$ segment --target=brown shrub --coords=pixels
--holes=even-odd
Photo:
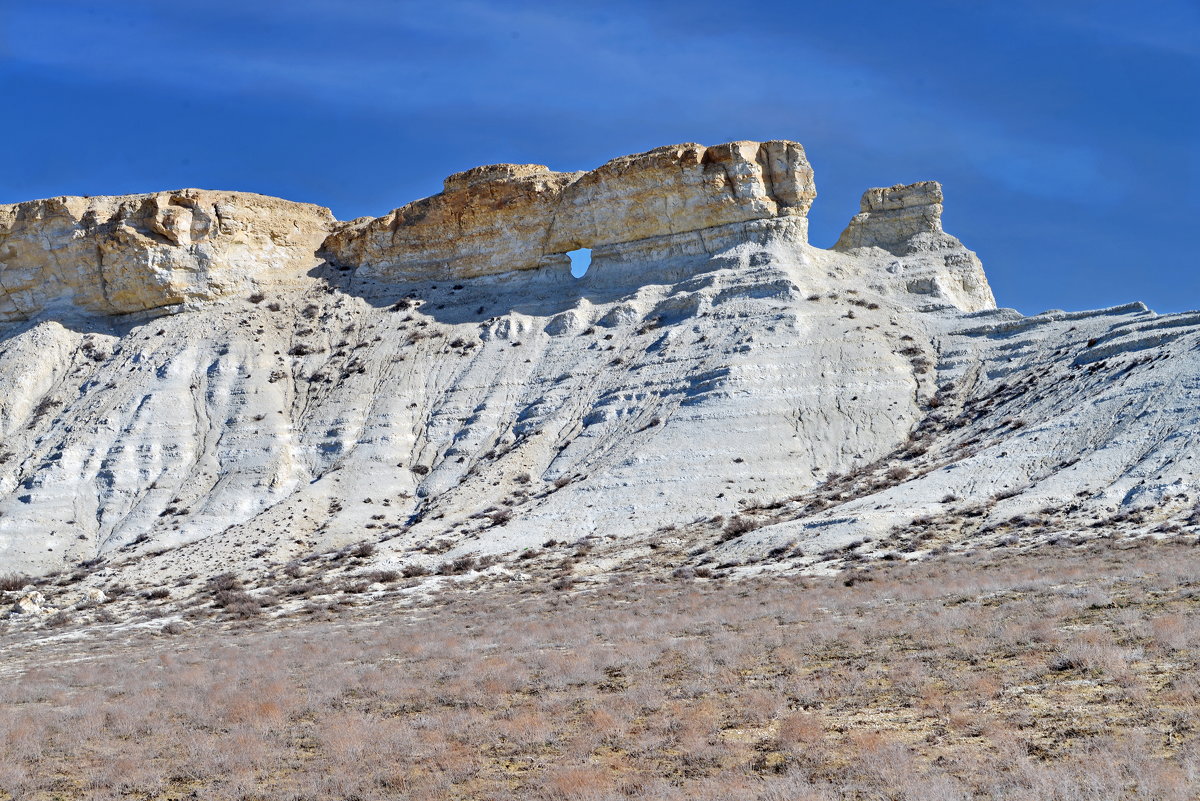
[[[6,574],[0,574],[0,591],[19,591],[32,582],[31,578],[22,574],[10,573]]]
[[[762,522],[748,515],[738,515],[730,518],[723,526],[721,538],[722,542],[731,540],[741,536],[762,526]]]
[[[219,590],[214,594],[213,605],[223,610],[234,617],[244,619],[259,615],[262,611],[262,603],[242,589],[230,589],[228,590]]]
[[[437,572],[441,575],[455,575],[467,572],[473,569],[476,565],[476,557],[469,555],[465,555],[448,562],[444,563],[439,567]]]
[[[614,793],[615,784],[612,772],[596,766],[585,765],[559,768],[552,771],[541,782],[541,794],[544,798],[565,801],[589,801],[611,797]]]
[[[214,575],[208,580],[207,585],[210,590],[214,592],[239,589],[242,587],[242,583],[235,573],[230,572]]]

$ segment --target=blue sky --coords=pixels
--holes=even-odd
[[[1194,250],[1200,229],[1200,7],[1194,0],[943,2],[623,2],[391,2],[384,0],[207,0],[203,3],[0,0],[0,88],[5,114],[1,129],[0,203],[64,194],[120,194],[192,186],[253,191],[327,205],[342,219],[378,213],[439,190],[445,174],[482,163],[535,161],[562,170],[592,168],[612,157],[674,142],[786,138],[804,143],[818,175],[811,240],[828,247],[854,211],[864,188],[932,178],[943,182],[947,196],[946,227],[981,255],[1000,303],[1030,314],[1048,308],[1091,308],[1139,299],[1161,312],[1200,308],[1200,264]]]

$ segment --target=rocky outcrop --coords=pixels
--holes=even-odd
[[[905,281],[908,291],[952,304],[967,312],[995,308],[995,301],[978,257],[955,237],[944,232],[942,227],[943,193],[940,183],[932,180],[905,185],[868,189],[862,196],[859,214],[854,216],[833,247],[838,252],[853,253],[868,249],[879,249],[899,258],[886,268]]]
[[[116,197],[61,197],[0,206],[0,321],[31,319],[48,310],[110,315],[142,312],[222,297],[261,285],[285,283],[299,277],[318,263],[314,253],[335,222],[328,209],[254,194],[187,189],[179,191]]]
[[[800,144],[779,140],[762,143],[742,141],[707,147],[696,144],[673,145],[612,160],[590,172],[555,172],[544,166],[503,164],[479,167],[449,176],[441,194],[410,203],[384,216],[338,224],[326,208],[245,193],[190,190],[118,197],[62,197],[0,207],[0,323],[47,315],[124,315],[165,310],[300,283],[324,259],[382,283],[453,280],[542,268],[565,271],[568,251],[590,247],[603,280],[672,280],[701,268],[712,255],[743,244],[775,241],[792,250],[807,248],[807,214],[815,195],[812,169]],[[934,182],[868,190],[858,214],[834,248],[847,253],[867,249],[897,257],[880,282],[970,311],[995,306],[977,257],[941,229],[941,186]]]
[[[323,246],[332,261],[384,280],[458,279],[545,266],[548,259],[581,247],[596,248],[711,229],[754,220],[788,218],[803,223],[815,194],[813,173],[800,144],[782,141],[736,142],[709,147],[696,144],[673,145],[613,160],[590,172],[559,173],[540,165],[495,165],[477,168],[447,177],[442,194],[408,204],[380,218],[355,222],[332,235]]]
[[[869,189],[863,194],[860,204],[860,213],[853,218],[833,248],[843,252],[864,247],[879,247],[895,255],[907,255],[921,249],[929,249],[932,244],[950,239],[961,248],[961,243],[943,232],[941,218],[943,207],[943,192],[940,183],[932,180],[912,184]]]
[[[37,591],[33,591],[23,595],[14,603],[9,612],[10,616],[17,616],[22,615],[40,617],[47,616],[51,612],[46,606],[46,600],[43,594]]]

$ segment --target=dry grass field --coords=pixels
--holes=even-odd
[[[1193,543],[1108,542],[996,550],[913,563],[881,562],[839,576],[641,579],[627,574],[556,590],[543,581],[491,585],[467,580],[416,601],[352,602],[273,617],[198,616],[189,626],[72,625],[40,632],[0,631],[0,799],[539,799],[565,801],[624,799],[871,801],[1186,799],[1200,796],[1200,548]]]

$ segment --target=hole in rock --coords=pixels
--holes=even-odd
[[[570,251],[565,254],[571,259],[571,266],[570,270],[573,277],[581,279],[588,270],[591,263],[591,249],[587,248],[581,248]]]

